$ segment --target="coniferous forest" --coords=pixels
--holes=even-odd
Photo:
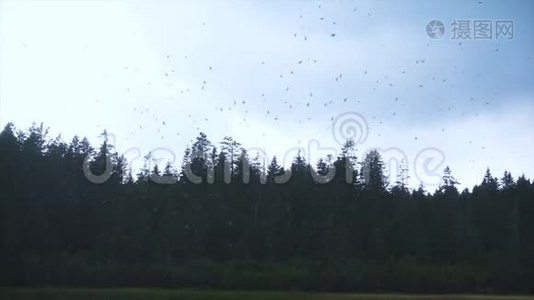
[[[384,175],[384,162],[377,151],[355,158],[353,144],[348,140],[339,156],[312,163],[297,155],[290,168],[285,169],[274,159],[265,165],[250,157],[239,143],[228,136],[220,143],[213,143],[202,133],[185,153],[182,164],[163,167],[153,164],[151,154],[147,155],[145,167],[136,174],[131,174],[128,163],[105,138],[102,145],[91,145],[87,139],[75,137],[69,142],[48,138],[46,128],[36,125],[25,131],[18,130],[9,123],[0,134],[0,281],[4,286],[123,286],[196,287],[239,289],[275,289],[321,291],[467,292],[504,292],[525,293],[534,291],[534,183],[520,174],[481,174],[480,184],[470,190],[458,190],[453,167],[444,169],[442,184],[438,190],[408,189],[402,176],[394,185]],[[86,173],[101,174],[111,167],[110,177],[100,184],[89,181]],[[316,180],[332,173],[336,175],[327,183]],[[292,174],[288,180],[278,181],[284,174]]]

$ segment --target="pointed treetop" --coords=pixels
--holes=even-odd
[[[456,187],[454,186],[460,183],[452,176],[450,167],[448,165],[444,170],[442,180],[442,187]]]

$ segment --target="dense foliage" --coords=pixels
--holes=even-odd
[[[43,126],[33,126],[26,132],[18,131],[9,123],[0,134],[0,285],[157,286],[179,287],[186,286],[251,289],[290,289],[344,291],[474,292],[489,291],[532,292],[534,287],[534,185],[523,176],[516,179],[508,172],[499,180],[488,171],[479,185],[459,193],[449,167],[445,170],[442,186],[432,194],[421,189],[409,191],[403,178],[390,186],[383,170],[383,164],[379,152],[370,152],[359,162],[353,155],[353,145],[348,141],[339,157],[322,159],[313,167],[299,155],[287,171],[274,160],[265,165],[249,157],[240,144],[230,138],[224,138],[219,151],[202,133],[186,152],[182,166],[177,170],[170,164],[161,170],[146,156],[146,167],[134,177],[129,173],[126,160],[106,141],[98,148],[93,148],[87,140],[76,137],[68,144],[59,139],[48,140]],[[84,161],[92,173],[99,174],[106,170],[106,161],[114,168],[111,177],[102,184],[91,183],[84,174]],[[331,170],[335,170],[335,177],[328,183],[317,182]],[[203,182],[196,184],[187,179],[188,169]],[[289,170],[292,176],[285,184],[277,181]],[[251,178],[247,184],[243,176]]]

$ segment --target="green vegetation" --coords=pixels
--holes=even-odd
[[[75,138],[68,144],[59,139],[49,140],[43,126],[34,126],[26,132],[17,131],[11,123],[0,134],[0,286],[26,286],[204,288],[239,290],[294,290],[320,292],[487,293],[534,293],[534,185],[524,175],[514,179],[507,171],[500,181],[488,171],[480,183],[470,191],[458,191],[450,169],[445,169],[442,186],[432,194],[423,189],[409,190],[402,172],[397,184],[389,185],[384,173],[384,164],[379,153],[371,150],[360,161],[355,158],[354,144],[348,141],[337,158],[328,157],[313,167],[299,154],[292,163],[290,180],[280,185],[275,180],[287,172],[273,159],[270,164],[249,158],[245,150],[231,138],[225,138],[218,149],[202,133],[187,151],[179,171],[170,163],[162,171],[154,164],[152,155],[147,155],[144,167],[135,179],[129,174],[126,160],[116,152],[104,132],[104,143],[95,150],[86,139]],[[113,170],[105,184],[90,183],[83,171],[84,163],[95,174],[103,174],[107,164]],[[335,171],[333,180],[320,184],[312,174],[312,170],[321,176]],[[203,180],[196,185],[186,175],[188,170]],[[175,180],[169,184],[156,184],[162,175]],[[249,167],[250,183],[244,183],[245,167]],[[226,166],[229,171],[230,184],[224,181]]]
[[[484,295],[419,295],[397,294],[337,294],[315,293],[289,292],[254,291],[229,291],[207,290],[181,290],[159,289],[82,289],[78,288],[74,289],[56,288],[0,288],[0,299],[15,299],[24,300],[45,299],[64,300],[62,299],[97,300],[103,299],[111,300],[149,299],[158,300],[193,300],[197,299],[210,300],[330,300],[402,300],[407,299],[430,300],[525,300],[533,300],[534,296],[512,296],[508,295],[504,296]]]

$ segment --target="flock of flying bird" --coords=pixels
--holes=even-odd
[[[314,92],[311,87],[306,100],[297,102],[284,100],[282,106],[275,105],[272,109],[266,108],[264,112],[264,117],[272,121],[278,121],[283,117],[278,113],[281,107],[285,107],[287,113],[291,114],[292,118],[300,124],[313,121],[313,117],[306,114],[306,110],[323,110],[330,106],[345,105],[345,110],[354,110],[355,104],[362,102],[356,97],[346,96],[336,100],[322,100],[314,96]],[[243,117],[238,123],[250,129],[247,118],[256,118],[257,115],[249,115],[250,111],[268,105],[266,93],[259,91],[259,102],[249,98],[247,99],[232,100],[225,105],[217,105],[212,108],[216,112],[223,113],[235,110]],[[369,85],[372,92],[384,87],[392,89],[395,85],[392,78],[387,75],[377,79],[377,74],[371,79],[372,72],[362,67],[360,76],[373,83]],[[156,131],[162,139],[166,139],[160,126],[167,126],[167,122],[159,118],[157,113],[148,107],[133,107],[133,111],[141,117],[151,117],[158,125]],[[299,67],[305,65],[313,66],[318,63],[318,59],[309,58],[296,60],[294,64],[285,71],[279,74],[280,79],[292,76],[297,76]],[[213,126],[212,122],[217,123],[206,114],[200,117],[194,117],[191,113],[186,116],[190,121],[191,127],[195,127],[197,131],[202,131],[207,124]],[[176,90],[176,97],[187,97],[194,89],[198,92],[207,90],[209,86],[208,80],[202,80],[197,86]],[[172,76],[176,69],[171,69],[162,73],[162,80],[172,81]],[[399,95],[390,100],[392,105],[406,106],[406,102],[401,100]],[[340,82],[345,78],[342,73],[337,73],[331,77],[334,83]],[[208,72],[216,73],[216,66],[207,64],[204,68]],[[431,76],[431,81],[439,81],[443,84],[447,83],[448,79]],[[452,111],[456,109],[454,104],[447,107],[438,107],[438,110]],[[423,65],[428,61],[424,58],[413,61],[415,65]],[[285,84],[282,89],[287,93],[291,90],[291,86]],[[407,72],[406,67],[398,71],[401,76],[405,76]],[[421,83],[412,87],[421,89],[425,88],[425,84]],[[310,37],[304,33],[301,38],[306,42]],[[269,64],[265,59],[257,62],[262,65]],[[330,38],[337,38],[337,33],[330,33]],[[170,60],[172,54],[167,54],[163,59]],[[139,130],[144,130],[144,124],[138,124]],[[299,38],[302,34],[294,33],[293,38]],[[329,116],[329,121],[333,122],[336,116]],[[397,116],[397,111],[391,112],[391,117]],[[182,59],[186,60],[190,57],[185,55]],[[372,121],[377,120],[376,116],[372,116]],[[325,17],[321,17],[319,21],[325,21]],[[476,101],[472,96],[468,101]],[[382,125],[384,121],[378,121],[378,125]],[[176,132],[176,135],[180,136],[182,132]],[[331,25],[337,25],[334,20]],[[126,92],[131,92],[129,86]],[[151,81],[146,84],[151,86]],[[370,12],[366,16],[371,17]],[[300,20],[304,17],[299,15]],[[321,10],[321,5],[317,6]],[[417,140],[418,136],[413,138]]]

